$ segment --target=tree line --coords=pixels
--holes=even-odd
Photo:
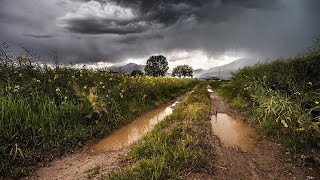
[[[151,56],[147,61],[146,65],[144,69],[145,70],[145,74],[151,76],[165,76],[165,75],[169,68],[168,63],[168,62],[164,56],[163,55],[159,55],[157,56]],[[175,67],[172,72],[172,77],[180,77],[178,78],[185,77],[193,77],[193,68],[187,65],[180,65],[176,67]],[[130,74],[134,76],[139,75],[144,75],[142,74],[144,73],[139,70],[135,70]]]

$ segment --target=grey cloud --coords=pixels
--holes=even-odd
[[[142,42],[149,41],[155,41],[159,40],[164,39],[164,35],[155,33],[156,34],[146,34],[142,36],[140,35],[129,35],[124,37],[120,37],[117,41],[117,42],[125,44],[138,44]]]
[[[136,18],[127,21],[119,20],[111,20],[107,17],[103,18],[99,17],[95,18],[89,17],[77,18],[79,17],[69,18],[64,20],[67,25],[66,28],[73,32],[88,34],[124,34],[139,33],[158,27],[166,28],[178,22],[179,21],[187,19],[191,17],[195,17],[199,20],[205,19],[209,19],[214,22],[218,22],[226,20],[233,12],[238,10],[234,7],[239,7],[263,9],[268,9],[274,7],[278,7],[280,3],[278,0],[272,0],[267,2],[262,0],[220,0],[222,1],[216,0],[211,1],[207,0],[138,0],[134,1],[130,0],[111,0],[115,3],[122,7],[130,8],[134,10],[137,16]],[[101,1],[96,1],[103,5],[107,3],[106,1],[99,0]],[[86,1],[82,0],[82,2],[89,2],[91,1]]]
[[[45,1],[31,0],[2,0],[0,8],[0,42],[12,42],[11,44],[21,44],[31,47],[41,55],[44,61],[50,58],[50,52],[56,49],[64,62],[82,63],[103,61],[113,63],[123,62],[130,58],[144,58],[154,54],[169,54],[176,50],[191,52],[195,50],[200,50],[210,57],[218,58],[226,52],[243,52],[249,58],[268,58],[293,56],[307,48],[311,43],[312,37],[320,34],[320,26],[317,22],[320,13],[319,9],[320,5],[318,0],[226,0],[99,0],[100,5],[104,5],[111,2],[123,8],[128,8],[132,10],[133,16],[129,18],[118,16],[99,15],[93,13],[89,16],[84,13],[79,16],[67,16],[75,13],[83,5],[92,2],[88,0],[49,0]]]
[[[68,22],[67,29],[73,32],[85,34],[125,34],[136,33],[140,33],[146,30],[148,25],[143,22],[137,22],[139,23],[134,22],[126,21],[128,22],[121,21],[121,22],[113,20],[109,20],[89,19],[71,19],[73,20],[68,20]]]
[[[23,35],[28,37],[39,38],[50,38],[59,37],[54,35],[48,34],[38,34],[24,33]]]

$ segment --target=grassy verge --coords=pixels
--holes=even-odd
[[[240,70],[234,74],[230,82],[225,84],[220,87],[220,94],[234,106],[244,111],[251,116],[251,123],[258,124],[266,134],[281,142],[295,151],[304,154],[302,159],[308,159],[320,163],[320,70],[320,57],[319,53],[312,53],[293,58],[276,60],[268,63],[259,64],[252,67],[247,67]]]
[[[209,119],[211,103],[210,98],[206,90],[206,83],[201,83],[194,91],[194,92],[187,96],[174,111],[173,114],[156,126],[155,130],[154,130],[141,140],[138,143],[133,149],[129,157],[129,165],[123,169],[112,173],[107,179],[179,179],[188,173],[193,172],[203,172],[212,173],[214,156],[213,150],[206,137],[209,124]]]
[[[189,79],[176,79],[160,77],[133,76],[117,74],[112,74],[105,70],[78,69],[70,67],[58,66],[52,67],[42,66],[32,61],[27,57],[19,57],[15,59],[7,59],[0,54],[0,158],[0,176],[8,173],[17,177],[30,173],[29,166],[34,165],[41,161],[52,159],[53,156],[59,155],[78,146],[82,146],[85,141],[91,138],[98,138],[133,120],[138,116],[192,89],[199,82]]]

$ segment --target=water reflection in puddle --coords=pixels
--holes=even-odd
[[[107,137],[103,139],[93,146],[89,147],[88,152],[91,155],[99,154],[99,153],[116,150],[123,148],[132,144],[141,138],[145,135],[151,130],[153,129],[156,124],[165,119],[168,115],[172,114],[173,110],[179,103],[178,101],[168,107],[163,107],[150,112],[145,114],[129,124],[125,126],[114,132]]]
[[[237,147],[241,149],[241,150],[245,152],[249,152],[254,151],[254,139],[253,139],[256,135],[256,133],[254,129],[248,126],[244,123],[241,121],[234,119],[226,114],[218,113],[217,115],[213,115],[211,118],[212,129],[215,134],[219,137],[222,143],[226,146]]]

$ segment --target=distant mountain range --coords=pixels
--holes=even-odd
[[[228,64],[211,68],[207,70],[200,71],[198,75],[194,74],[194,76],[200,79],[219,79],[217,78],[224,79],[230,79],[232,71],[233,72],[234,72],[240,68],[247,66],[251,66],[257,63],[259,61],[255,60],[246,58],[242,58]]]
[[[231,73],[234,72],[240,68],[247,66],[250,66],[255,64],[259,61],[251,59],[243,58],[242,58],[228,64],[211,68],[207,70],[199,69],[194,70],[193,73],[194,77],[201,79],[218,79],[219,77],[222,79],[228,79],[231,77]],[[133,63],[128,63],[128,64],[121,66],[117,66],[115,65],[110,67],[110,70],[114,72],[130,74],[132,71],[137,70],[144,72],[145,65],[140,65]],[[166,76],[171,76],[171,73],[166,73]]]
[[[144,72],[145,65],[139,65],[134,63],[130,63],[122,66],[117,66],[115,65],[110,67],[110,70],[114,72],[123,73],[129,74],[133,71],[135,70],[139,70],[143,72]]]

